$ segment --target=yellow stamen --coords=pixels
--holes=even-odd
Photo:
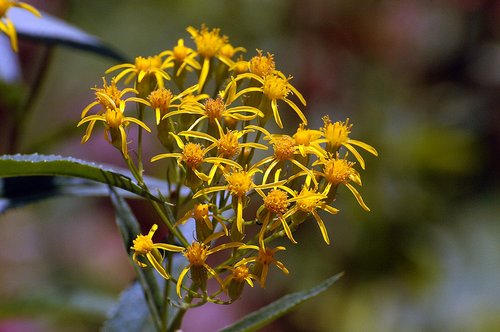
[[[353,177],[357,175],[357,172],[351,167],[356,163],[343,159],[332,158],[325,162],[323,171],[328,182],[335,185],[340,183],[345,184],[349,182]]]
[[[193,143],[189,142],[184,147],[182,154],[182,158],[186,163],[187,166],[191,168],[196,168],[203,162],[205,154],[205,152],[202,148],[200,144]]]
[[[272,100],[280,100],[286,98],[290,91],[288,85],[288,80],[273,74],[264,77],[263,92],[265,96]]]
[[[277,159],[281,161],[290,159],[293,157],[295,150],[295,145],[296,147],[295,141],[293,138],[287,135],[284,135],[277,138],[273,139],[274,147],[274,154]]]
[[[297,206],[300,210],[304,212],[309,213],[313,212],[318,206],[319,201],[322,199],[317,196],[315,191],[310,189],[306,187],[304,187],[301,191],[297,197]]]
[[[228,183],[228,190],[234,195],[238,197],[242,197],[253,188],[254,185],[252,181],[252,176],[245,171],[238,171],[225,176]]]
[[[192,266],[204,266],[206,259],[208,255],[208,247],[204,244],[200,242],[193,242],[191,246],[189,246],[184,254],[184,255]]]
[[[216,119],[220,121],[222,117],[222,115],[226,108],[222,98],[219,97],[216,99],[209,98],[205,103],[205,107],[206,113],[211,123],[214,123]]]
[[[267,209],[273,213],[280,215],[284,214],[288,210],[289,203],[287,200],[287,194],[285,191],[277,189],[272,189],[264,199],[264,204]]]
[[[232,131],[228,131],[225,135],[223,132],[218,142],[218,152],[221,157],[230,159],[238,155],[241,149],[240,148],[238,140],[238,136],[233,133]]]
[[[274,72],[275,68],[274,55],[267,53],[267,56],[263,56],[261,50],[257,50],[258,54],[251,59],[248,64],[251,73],[253,73],[261,77],[264,77]]]
[[[227,36],[220,36],[220,29],[215,28],[210,31],[205,25],[202,25],[201,29],[197,30],[192,27],[188,27],[188,31],[192,36],[197,47],[197,50],[200,55],[205,58],[211,58],[218,54],[219,50],[227,43]]]

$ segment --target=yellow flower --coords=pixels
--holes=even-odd
[[[326,152],[320,145],[321,143],[325,143],[327,139],[321,139],[322,133],[321,131],[317,130],[306,129],[304,124],[300,124],[300,125],[293,137],[295,141],[296,146],[303,157],[304,157],[308,154],[313,154],[319,157],[325,156]]]
[[[206,153],[213,147],[203,148],[200,144],[189,142],[185,144],[184,143],[177,134],[170,133],[174,138],[178,146],[183,151],[179,153],[170,153],[160,154],[151,158],[151,163],[164,158],[176,158],[179,166],[183,161],[190,171],[194,172],[199,179],[203,181],[211,181],[212,178],[201,171],[201,166],[204,162],[211,163],[221,163],[228,164],[234,167],[241,167],[232,160],[215,157],[205,157]]]
[[[175,62],[174,63],[175,76],[180,76],[184,70],[190,71],[193,69],[201,70],[201,65],[195,58],[197,54],[194,50],[184,45],[184,39],[179,39],[176,46],[172,50],[168,50],[160,53],[160,57],[167,56],[167,57],[163,62],[163,67],[169,67],[171,62]]]
[[[171,278],[162,265],[163,257],[159,250],[162,250],[174,252],[183,252],[185,248],[173,245],[161,243],[154,243],[152,239],[154,234],[158,228],[158,225],[154,224],[147,235],[138,234],[136,238],[133,242],[133,246],[130,248],[134,251],[132,258],[135,263],[141,267],[146,267],[148,266],[139,260],[139,256],[145,257],[151,264],[165,279]]]
[[[254,79],[263,85],[260,87],[248,87],[241,90],[232,96],[232,100],[250,92],[262,92],[265,97],[271,102],[272,113],[276,123],[281,128],[283,128],[282,120],[278,111],[278,101],[281,100],[290,106],[296,113],[304,124],[307,125],[307,120],[304,114],[295,103],[287,97],[291,93],[296,95],[301,103],[306,107],[306,101],[299,91],[288,82],[292,77],[287,78],[280,72],[275,70],[273,74],[268,74],[264,78],[252,73],[244,73],[239,75],[232,81],[231,81],[226,90],[233,89],[237,81],[245,78]],[[264,113],[264,119],[271,115]]]
[[[237,61],[235,61],[231,67],[229,69],[235,72],[237,75],[245,73],[249,71],[249,62],[245,60],[244,60],[242,56],[240,56]]]
[[[7,35],[10,40],[12,49],[16,52],[18,52],[17,34],[14,26],[11,20],[7,17],[7,13],[10,8],[15,7],[21,8],[28,11],[37,17],[41,17],[41,15],[37,9],[30,5],[23,2],[18,1],[14,0],[0,0],[0,31]]]
[[[187,248],[184,254],[189,263],[181,272],[178,279],[176,290],[179,297],[181,297],[181,292],[182,282],[187,273],[191,270],[191,279],[204,293],[206,290],[206,282],[208,278],[207,273],[214,277],[224,289],[224,284],[215,270],[206,263],[207,256],[222,250],[239,247],[244,244],[237,242],[224,243],[211,249],[207,243],[208,243],[219,235],[214,236],[209,238],[202,242],[193,242],[192,245]]]
[[[132,97],[126,99],[122,99],[126,93],[132,93],[137,94],[137,90],[130,88],[126,88],[122,90],[118,89],[115,78],[110,79],[112,84],[108,85],[105,78],[103,76],[103,88],[92,88],[95,92],[96,99],[84,108],[81,114],[81,118],[85,117],[88,112],[95,106],[100,105],[101,109],[96,114],[100,114],[104,112],[108,109],[115,109],[120,108],[120,104],[132,101],[136,101],[144,103],[146,102],[141,99]]]
[[[252,57],[248,63],[249,71],[252,73],[261,77],[264,77],[275,72],[275,68],[274,54],[267,53],[267,56],[262,55],[262,50],[257,50],[258,55]]]
[[[187,28],[188,33],[190,34],[196,45],[198,55],[203,58],[203,63],[199,78],[199,91],[202,91],[207,79],[209,72],[211,59],[215,57],[221,61],[226,62],[227,57],[221,56],[220,51],[223,46],[228,42],[227,36],[220,36],[220,29],[215,28],[210,30],[204,25],[200,28],[202,29],[198,30],[191,26]],[[233,63],[226,63],[230,67]]]
[[[275,264],[284,274],[288,275],[289,273],[288,269],[284,265],[281,261],[276,260],[274,256],[277,251],[286,250],[286,248],[282,246],[279,246],[273,249],[251,245],[245,245],[238,248],[241,249],[253,249],[258,251],[258,255],[252,257],[244,258],[238,262],[235,266],[236,267],[248,264],[248,263],[255,262],[253,269],[253,273],[259,278],[259,282],[262,288],[265,288],[266,281],[270,265]]]
[[[349,124],[349,118],[344,122],[339,121],[332,123],[328,116],[323,117],[324,127],[321,129],[329,147],[329,152],[336,152],[342,145],[353,154],[360,164],[361,168],[365,170],[365,163],[363,158],[354,146],[360,147],[372,154],[378,157],[378,153],[375,148],[368,144],[357,140],[351,139],[349,136],[353,124]]]
[[[239,168],[229,173],[224,172],[224,176],[227,183],[226,185],[220,186],[208,187],[200,190],[193,195],[193,199],[211,193],[224,190],[229,192],[237,201],[236,216],[236,224],[238,232],[243,233],[243,226],[244,222],[243,217],[243,205],[247,195],[252,189],[264,189],[279,185],[283,185],[287,180],[266,184],[256,185],[253,181],[254,174],[262,171],[253,165],[249,170],[242,170],[240,165]]]
[[[198,240],[205,240],[209,236],[213,234],[214,228],[210,219],[211,218],[221,225],[223,229],[226,236],[229,234],[226,226],[222,219],[214,213],[210,213],[209,208],[214,205],[206,204],[195,204],[193,208],[187,212],[184,216],[177,221],[175,225],[184,224],[188,220],[192,218],[195,220],[196,226],[196,234]]]
[[[219,56],[222,62],[223,62],[230,67],[235,64],[232,60],[231,60],[236,53],[239,52],[246,52],[246,49],[242,47],[233,47],[230,43],[226,43],[220,48],[219,52]]]
[[[336,157],[331,156],[328,158],[323,158],[314,163],[314,165],[323,165],[323,172],[316,172],[317,174],[326,179],[328,183],[324,192],[328,192],[332,187],[336,188],[340,184],[345,185],[352,193],[362,208],[367,211],[371,211],[364,202],[361,196],[354,186],[350,183],[351,181],[361,186],[362,184],[359,173],[352,167],[355,163],[347,160],[346,156],[341,160],[337,152]]]
[[[230,298],[234,301],[240,297],[244,287],[245,283],[253,287],[253,283],[252,279],[257,280],[259,279],[256,276],[250,272],[249,268],[245,265],[240,265],[233,267],[229,266],[225,267],[227,269],[231,271],[231,273],[224,281],[224,285]]]
[[[197,90],[197,85],[195,85],[174,96],[173,94],[169,89],[161,88],[152,91],[149,95],[146,104],[155,110],[156,120],[157,126],[163,118],[168,112],[170,108],[179,108],[182,103],[182,98],[193,93],[193,92]],[[180,102],[176,104],[172,103],[176,101]]]
[[[275,215],[278,219],[274,224],[270,225],[269,229],[272,230],[276,228],[281,224],[287,236],[293,243],[297,243],[293,236],[289,226],[286,220],[283,216],[286,213],[291,202],[288,198],[287,192],[292,190],[284,186],[280,186],[272,189],[266,196],[261,189],[256,189],[256,191],[263,199],[264,203],[257,211],[256,215],[258,220],[263,220],[260,232],[259,233],[259,243],[260,247],[264,247],[264,236],[270,222]],[[259,216],[264,212],[264,208],[267,212],[263,218]]]
[[[284,214],[282,218],[286,220],[289,217],[295,215],[300,215],[298,218],[300,223],[304,219],[303,216],[308,216],[312,214],[318,224],[324,240],[328,245],[330,242],[325,225],[318,213],[316,209],[321,209],[331,214],[336,214],[339,210],[328,205],[324,200],[329,197],[324,193],[319,193],[314,189],[309,189],[307,182],[301,190],[299,194],[291,192],[294,197],[288,200],[291,202],[296,202],[295,206],[293,207]]]
[[[158,54],[154,56],[150,56],[146,58],[139,56],[135,58],[135,64],[122,64],[116,65],[110,68],[106,72],[106,74],[120,69],[124,69],[116,76],[116,81],[121,80],[125,75],[129,75],[125,80],[126,85],[134,78],[136,78],[137,83],[141,83],[146,77],[154,76],[154,77],[159,88],[164,87],[164,80],[170,80],[170,76],[164,71],[165,67],[164,66],[161,58]],[[167,66],[170,64],[165,64]]]
[[[303,171],[303,172],[311,177],[317,186],[317,183],[313,174],[312,171],[295,159],[295,155],[300,154],[300,152],[294,139],[287,135],[274,135],[270,133],[262,127],[250,125],[247,128],[259,130],[265,134],[265,138],[270,140],[274,150],[274,155],[264,158],[257,162],[255,166],[259,167],[265,164],[270,163],[264,172],[262,183],[266,183],[267,179],[276,166],[285,162],[288,161]]]
[[[228,130],[224,133],[218,121],[217,125],[219,133],[219,138],[214,137],[206,133],[197,131],[184,131],[179,133],[178,135],[188,137],[204,139],[213,143],[206,149],[211,150],[216,147],[217,149],[217,157],[222,159],[231,160],[237,156],[243,148],[248,148],[268,150],[266,145],[251,142],[239,143],[239,139],[243,136],[253,131],[254,130],[247,129],[240,131],[233,130]],[[210,179],[213,179],[215,173],[220,163],[214,163],[214,164],[209,174]],[[233,167],[239,167],[239,164],[233,164]],[[207,183],[210,184],[211,180]]]
[[[217,122],[220,126],[223,118],[231,118],[240,121],[249,121],[254,119],[258,116],[263,116],[262,112],[257,108],[249,106],[242,106],[228,107],[229,103],[225,103],[222,97],[219,96],[216,100],[211,98],[207,99],[204,105],[198,103],[186,105],[180,108],[179,110],[170,112],[164,116],[164,118],[177,115],[186,114],[199,115],[198,119],[189,127],[189,131],[196,127],[202,120],[207,119],[209,120],[209,124],[215,126]]]
[[[180,136],[190,137],[204,139],[212,142],[209,149],[217,147],[217,156],[222,158],[231,159],[239,155],[242,148],[248,148],[268,150],[268,147],[262,144],[250,142],[239,143],[240,138],[249,133],[254,131],[250,129],[245,129],[240,131],[227,129],[225,134],[221,126],[218,122],[217,124],[219,138],[214,137],[206,133],[197,131],[184,131],[177,134]]]
[[[128,117],[124,116],[124,112],[125,102],[121,102],[119,108],[109,108],[102,114],[90,115],[85,117],[76,125],[79,126],[87,122],[90,122],[87,128],[86,133],[82,139],[82,144],[88,141],[95,123],[98,121],[104,122],[105,126],[105,139],[113,145],[120,149],[124,157],[128,159],[127,136],[125,129],[129,126],[130,123],[134,123],[138,125],[149,132],[152,131],[141,121],[132,117]]]

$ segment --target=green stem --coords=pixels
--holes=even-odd
[[[35,75],[32,86],[24,103],[21,103],[16,111],[13,125],[8,136],[8,141],[7,154],[13,154],[19,151],[19,139],[21,138],[28,119],[31,114],[34,103],[41,90],[42,85],[48,71],[50,62],[53,54],[53,47],[48,47],[45,51],[38,70]]]
[[[151,201],[152,204],[155,209],[168,228],[171,233],[176,237],[183,246],[188,247],[189,243],[182,233],[174,226],[172,221],[176,221],[170,208],[166,204],[161,205],[157,202]]]
[[[142,175],[144,171],[142,159],[142,144],[143,130],[141,126],[138,126],[138,136],[137,151],[137,155],[138,171],[142,180]],[[138,120],[142,122],[145,105],[141,103],[138,103]]]

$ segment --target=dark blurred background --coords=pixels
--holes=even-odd
[[[201,323],[211,332],[289,292],[305,289],[342,270],[346,275],[327,292],[306,303],[265,330],[270,331],[500,331],[500,211],[498,174],[500,145],[500,2],[483,0],[398,1],[350,0],[232,0],[220,1],[100,0],[74,1],[26,1],[99,37],[131,58],[150,55],[174,46],[178,38],[190,39],[185,29],[188,25],[220,27],[234,45],[246,47],[251,57],[257,48],[275,54],[278,69],[294,76],[292,83],[309,100],[306,112],[313,128],[321,127],[323,114],[337,121],[349,117],[354,125],[351,137],[370,143],[379,150],[379,159],[366,154],[367,166],[360,191],[372,212],[364,213],[347,190],[340,191],[337,206],[342,210],[336,217],[324,216],[333,244],[325,245],[314,222],[302,226],[296,235],[299,245],[286,244],[288,250],[279,257],[292,272],[288,277],[272,270],[266,290],[247,289],[239,303],[227,307],[207,305],[189,312],[183,330],[197,331]],[[132,282],[134,275],[123,248],[108,199],[57,198],[9,211],[0,217],[0,331],[96,331],[121,290]],[[22,139],[15,152],[59,154],[123,166],[117,155],[97,131],[87,145],[79,144],[84,129],[75,127],[82,109],[94,99],[90,88],[99,85],[105,70],[116,63],[89,53],[59,47],[53,50],[49,69],[32,114],[25,121]],[[33,42],[20,40],[20,54],[26,88],[34,82],[32,74],[42,65],[46,48]],[[145,204],[131,202],[144,226],[157,221]],[[6,104],[11,95],[1,92],[0,120],[8,119]]]

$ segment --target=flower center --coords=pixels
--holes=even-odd
[[[208,215],[209,207],[208,209],[208,204],[196,204],[193,210],[193,216],[196,221],[203,221],[205,217],[209,216]]]
[[[153,242],[151,238],[151,237],[143,235],[138,235],[136,239],[133,240],[133,244],[132,249],[136,252],[137,252],[141,254],[146,254],[152,251],[153,249]]]
[[[264,77],[274,72],[275,68],[274,56],[267,52],[267,56],[263,56],[261,50],[257,50],[258,54],[259,55],[253,56],[249,62],[249,67],[251,72],[261,77]]]
[[[241,265],[233,269],[232,274],[233,272],[233,279],[239,282],[243,282],[249,275],[249,271],[248,267],[244,265]]]
[[[118,128],[122,125],[123,121],[123,115],[121,111],[113,109],[108,108],[105,113],[105,118],[107,125],[111,128],[117,129]]]
[[[205,111],[211,123],[215,122],[215,118],[216,119],[220,120],[224,111],[225,111],[225,105],[222,99],[223,98],[217,97],[219,98],[215,99],[210,98],[206,100],[205,105]]]
[[[203,57],[207,58],[211,58],[215,56],[227,41],[227,37],[219,35],[221,29],[212,29],[210,32],[206,26],[202,26],[201,30],[197,32],[197,33],[193,38],[196,44],[198,53]]]
[[[116,83],[114,79],[111,81],[111,85],[107,85],[106,81],[103,77],[103,88],[94,88],[96,97],[99,102],[105,109],[109,108],[113,109],[119,106],[121,101],[121,90],[117,89]]]
[[[266,248],[263,250],[261,247],[257,258],[257,262],[263,265],[268,265],[272,264],[275,260],[274,258],[274,254],[273,250]]]
[[[348,183],[350,179],[353,174],[353,170],[352,166],[355,162],[350,162],[345,159],[338,159],[332,158],[325,163],[323,171],[324,171],[325,177],[328,181],[333,184]]]
[[[269,192],[269,193],[264,200],[264,204],[267,209],[273,213],[281,215],[286,212],[290,202],[287,201],[287,194],[284,190],[274,189]]]
[[[286,98],[286,97],[290,91],[288,85],[288,80],[273,74],[271,74],[264,77],[263,92],[265,96],[271,100],[278,100]]]
[[[218,152],[222,157],[227,158],[231,158],[239,154],[240,150],[238,141],[238,137],[232,131],[228,131],[227,133],[222,135],[218,142]]]
[[[274,140],[274,154],[277,159],[282,161],[291,159],[293,157],[295,150],[295,145],[296,147],[295,141],[293,138],[287,135],[284,135],[275,139]]]
[[[240,57],[235,63],[233,69],[234,70],[236,74],[240,74],[245,73],[249,70],[248,68],[249,64],[248,62],[244,60]]]
[[[245,171],[240,171],[231,174],[226,177],[228,184],[228,190],[234,195],[240,197],[245,196],[247,192],[251,190],[253,186],[252,177],[248,175]]]
[[[220,54],[226,57],[231,58],[233,57],[235,53],[235,49],[234,48],[231,44],[227,43],[225,43],[220,49]]]
[[[293,137],[294,137],[295,140],[297,145],[300,145],[309,146],[313,140],[314,140],[320,137],[319,131],[314,131],[309,129],[305,129],[305,128],[304,124],[301,124],[297,130]]]
[[[193,168],[197,168],[203,161],[205,154],[200,144],[193,143],[189,142],[184,147],[182,154],[182,158],[186,163],[188,167]]]
[[[324,133],[325,138],[327,139],[329,144],[333,146],[337,150],[342,144],[347,142],[349,138],[348,136],[350,132],[352,125],[348,125],[349,118],[344,122],[338,121],[334,123],[331,122],[328,116],[323,117],[324,125],[322,129]]]
[[[170,105],[171,100],[173,96],[172,92],[170,90],[163,88],[161,88],[156,90],[152,91],[148,97],[148,99],[150,102],[153,109],[159,108],[160,109],[160,113],[162,116],[166,114]]]
[[[184,254],[185,257],[187,258],[191,265],[196,266],[203,266],[205,263],[207,256],[207,252],[208,250],[206,245],[202,243],[198,242],[193,242],[191,246],[189,246]]]
[[[135,66],[138,71],[140,71],[148,73],[155,70],[156,69],[160,69],[162,64],[162,62],[161,58],[157,55],[155,56],[150,56],[146,58],[145,58],[141,56],[136,57],[135,62]]]
[[[181,39],[177,42],[179,43],[173,48],[173,54],[175,58],[178,62],[183,62],[186,57],[188,56],[190,49],[184,46],[184,41],[185,40]]]
[[[297,205],[298,207],[301,211],[309,213],[315,210],[320,200],[321,199],[316,196],[312,196],[310,195],[316,194],[314,190],[309,190],[308,188],[304,187],[301,191],[299,195],[298,194]]]

